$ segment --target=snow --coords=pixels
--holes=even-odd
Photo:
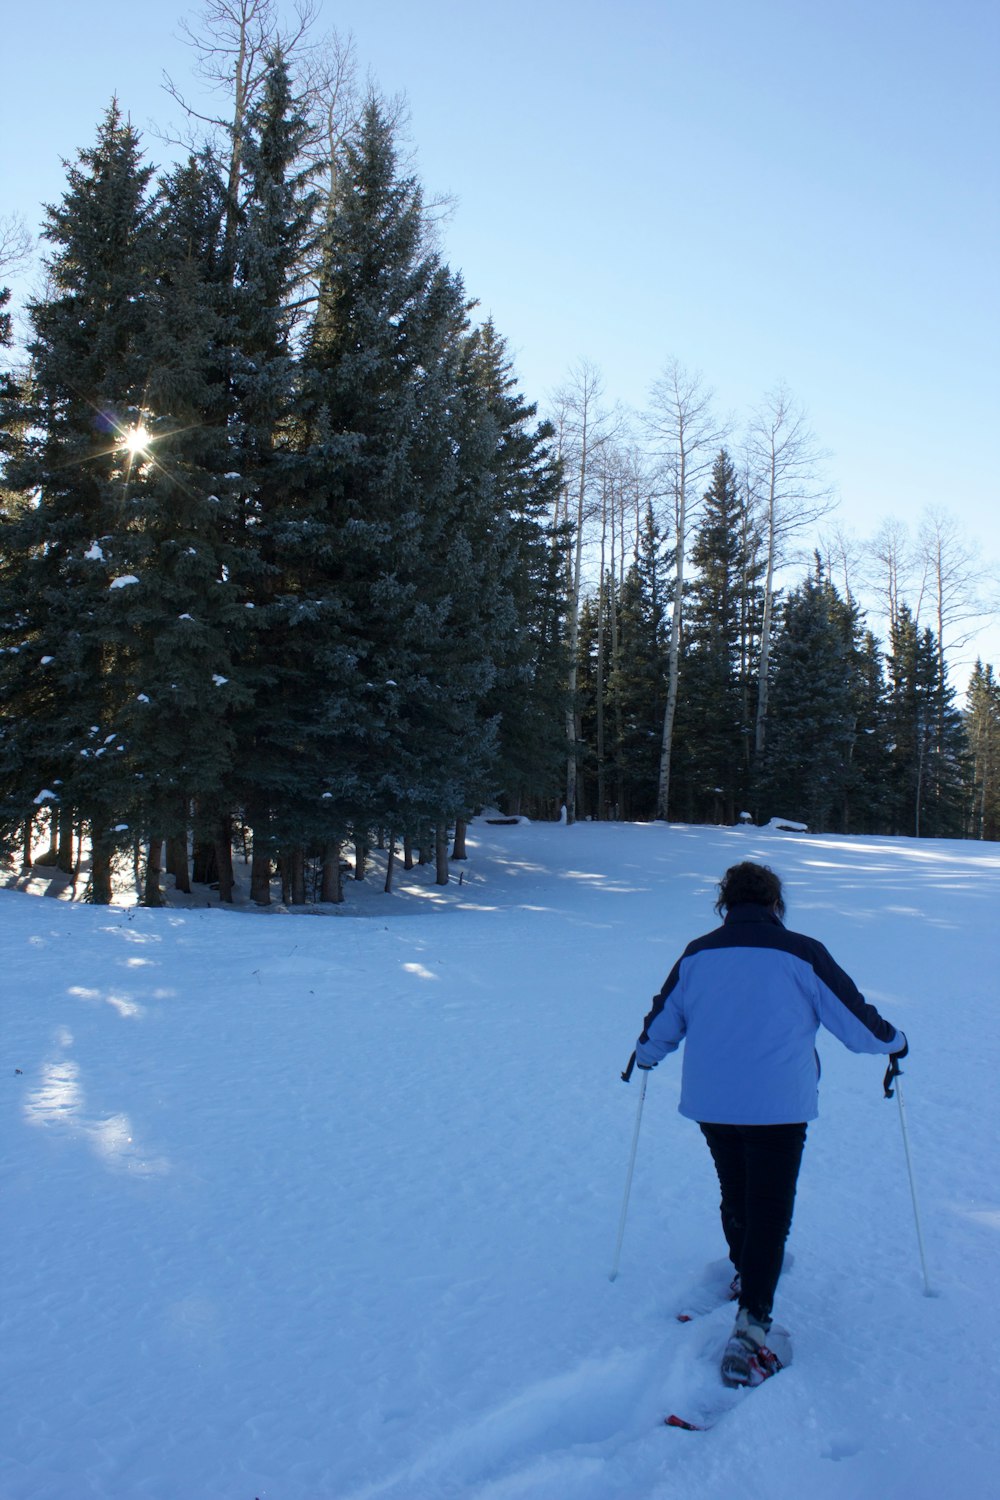
[[[134,575],[124,575],[113,579],[109,586],[110,590],[120,589],[128,586],[137,585],[140,580]]]
[[[215,686],[220,687],[228,682],[228,678],[218,673],[212,675],[212,681]]]
[[[104,560],[104,554],[99,544],[95,540],[84,554],[85,559],[99,561]]]
[[[5,997],[0,1018],[4,1231],[0,1239],[0,1381],[6,1394],[0,1449],[3,1500],[675,1500],[935,1500],[960,1485],[964,1500],[993,1500],[1000,1449],[994,1304],[1000,1215],[997,1169],[1000,846],[655,825],[474,825],[461,885],[435,886],[432,867],[404,872],[388,897],[377,869],[362,883],[347,880],[345,905],[254,915],[245,902],[228,911],[170,893],[168,909],[97,908],[0,889]],[[810,1127],[778,1316],[794,1333],[795,1363],[756,1392],[739,1394],[711,1433],[669,1431],[660,1418],[718,1399],[717,1360],[733,1314],[724,1306],[684,1326],[674,1319],[723,1255],[710,1159],[696,1127],[678,1116],[679,1058],[668,1059],[650,1076],[618,1280],[608,1281],[639,1090],[619,1079],[652,996],[686,940],[714,925],[715,880],[739,858],[764,859],[785,877],[789,924],[823,939],[883,1013],[909,1034],[904,1101],[934,1297],[924,1295],[897,1104],[882,1097],[883,1058],[852,1056],[822,1033],[821,1119]]]

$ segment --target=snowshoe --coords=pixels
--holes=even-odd
[[[768,1329],[753,1321],[745,1309],[741,1309],[732,1334],[726,1346],[721,1363],[722,1382],[729,1387],[756,1387],[791,1363],[791,1343],[788,1331],[775,1324]]]

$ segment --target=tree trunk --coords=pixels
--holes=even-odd
[[[580,598],[581,586],[584,504],[587,476],[587,410],[585,405],[584,409],[577,503],[576,543],[570,567],[569,590],[569,672],[567,718],[567,734],[568,744],[566,798],[567,822],[574,823],[577,817],[578,785],[578,754],[579,732],[577,722],[577,707]]]
[[[653,391],[660,415],[653,418],[654,429],[660,439],[666,439],[666,451],[672,472],[675,531],[675,586],[670,639],[667,700],[662,733],[656,808],[658,818],[667,819],[669,810],[673,726],[677,704],[684,586],[684,577],[689,488],[692,492],[692,507],[697,499],[696,487],[709,465],[708,454],[721,439],[721,431],[711,412],[711,394],[702,387],[700,376],[689,375],[675,359],[668,365]]]
[[[303,845],[296,845],[290,849],[287,857],[288,864],[291,904],[301,906],[306,904],[305,861],[305,851]]]
[[[338,904],[343,902],[343,895],[340,864],[341,858],[341,845],[339,839],[326,842],[324,849],[322,871],[321,901],[325,903]]]
[[[467,822],[462,818],[456,818],[455,833],[451,859],[464,861],[468,858],[466,844]]]
[[[251,899],[257,906],[269,906],[271,902],[271,891],[272,861],[270,855],[257,847],[255,842],[252,852],[251,863]]]
[[[435,883],[440,886],[446,886],[449,882],[447,822],[439,822],[436,827],[435,847],[436,867],[436,878]]]
[[[354,880],[361,881],[365,879],[368,852],[368,846],[364,840],[355,838],[355,857]]]
[[[271,905],[271,893],[272,863],[269,819],[266,801],[252,799],[248,808],[248,820],[251,830],[251,857],[250,896],[254,904],[264,907]]]
[[[194,844],[192,877],[195,883],[210,885],[218,880],[218,863],[216,846],[212,843],[197,839]]]
[[[403,840],[404,864],[404,869],[408,871],[413,869],[414,863],[412,838],[407,834]]]
[[[27,873],[32,868],[33,832],[33,819],[29,817],[23,824],[22,833],[22,872]]]
[[[34,863],[41,866],[56,866],[58,862],[59,830],[59,813],[57,808],[53,806],[48,811],[49,848],[35,857]]]
[[[59,834],[58,867],[61,872],[71,875],[75,873],[74,834],[72,810],[63,807],[60,811],[59,824]]]
[[[175,889],[184,893],[190,893],[191,888],[188,861],[188,846],[186,834],[168,838],[166,845],[166,870],[174,878]]]
[[[234,878],[232,858],[231,819],[227,816],[223,820],[214,844],[218,874],[219,894],[220,902],[229,903],[233,902]]]
[[[91,876],[89,894],[89,903],[97,905],[110,905],[112,898],[112,848],[104,842],[91,825]]]
[[[755,755],[758,759],[764,751],[766,738],[766,721],[768,702],[768,679],[773,611],[774,577],[776,555],[775,500],[773,486],[769,494],[768,517],[768,543],[758,677],[758,698],[755,731]]]
[[[165,904],[160,888],[161,864],[163,843],[161,839],[154,838],[149,841],[146,863],[142,904],[147,907],[160,908]]]
[[[396,856],[396,842],[394,832],[390,831],[388,838],[388,850],[386,866],[386,875],[384,887],[384,892],[389,895],[392,891]]]
[[[604,642],[606,603],[605,555],[607,523],[607,481],[605,481],[603,500],[602,531],[600,549],[597,625],[596,702],[596,748],[597,768],[596,819],[601,822],[605,816],[606,793],[605,782],[605,746],[604,695],[605,660]]]
[[[671,625],[668,674],[668,691],[661,742],[661,749],[658,779],[657,816],[666,822],[668,815],[672,752],[672,737],[678,694],[681,625],[683,601],[686,510],[686,478],[682,461],[678,503],[676,514],[676,544],[675,589]]]

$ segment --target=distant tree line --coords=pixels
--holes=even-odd
[[[843,556],[827,545],[795,588],[778,587],[790,543],[829,509],[814,441],[784,390],[767,399],[735,457],[699,382],[672,363],[656,387],[643,445],[601,407],[595,372],[580,367],[544,422],[520,394],[504,341],[441,257],[418,181],[401,158],[393,109],[351,90],[343,56],[303,77],[274,29],[247,33],[271,8],[212,0],[239,58],[224,130],[158,177],[116,102],[70,169],[63,199],[46,212],[47,287],[30,305],[24,364],[0,378],[0,833],[9,854],[76,870],[84,841],[91,851],[88,899],[110,901],[116,864],[131,858],[148,903],[160,902],[162,878],[211,881],[232,897],[234,845],[247,851],[253,900],[266,905],[276,873],[289,901],[340,900],[343,844],[352,842],[357,876],[375,838],[408,861],[431,858],[446,881],[450,837],[486,800],[530,815],[728,822],[793,816],[816,830],[1000,838],[1000,692],[991,667],[977,663],[963,714],[949,685],[943,638],[963,595],[939,531],[936,632],[903,597],[897,538],[885,537],[889,631],[884,647],[867,627]],[[0,293],[0,340],[13,338],[4,294]]]
[[[937,636],[901,598],[895,602],[885,646],[874,636],[853,593],[837,590],[830,561],[817,551],[808,575],[773,599],[765,715],[760,715],[767,547],[751,495],[724,448],[715,458],[689,548],[690,577],[683,584],[676,707],[672,728],[669,816],[680,821],[726,823],[791,818],[821,832],[1000,838],[1000,689],[991,666],[976,662],[964,711],[959,709]],[[578,816],[637,818],[657,816],[661,768],[661,729],[670,677],[671,623],[677,584],[669,539],[658,533],[652,505],[647,504],[634,553],[582,602],[577,669]]]

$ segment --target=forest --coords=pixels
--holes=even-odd
[[[669,356],[641,418],[605,406],[597,371],[580,362],[543,410],[523,394],[505,340],[442,254],[446,218],[413,171],[400,105],[359,84],[349,48],[305,46],[305,26],[283,36],[269,4],[208,0],[196,44],[225,87],[226,109],[174,165],[157,172],[121,101],[112,100],[41,226],[46,281],[27,307],[28,336],[16,345],[7,292],[0,302],[0,336],[9,354],[0,384],[0,828],[7,860],[77,873],[86,848],[86,900],[110,902],[117,869],[133,866],[146,903],[160,904],[165,875],[182,891],[206,881],[231,900],[236,849],[250,860],[252,900],[268,905],[276,876],[288,902],[340,901],[347,845],[359,879],[375,841],[407,862],[432,860],[443,884],[470,817],[487,804],[509,815],[718,823],[791,817],[818,831],[996,839],[1000,834],[1000,689],[991,664],[977,662],[961,707],[948,668],[969,607],[970,552],[946,512],[923,518],[917,541],[887,522],[862,564],[840,534],[820,530],[833,508],[819,444],[791,392],[775,388],[741,428],[717,419],[706,383]],[[859,599],[862,574],[884,602],[882,639],[870,627]]]

